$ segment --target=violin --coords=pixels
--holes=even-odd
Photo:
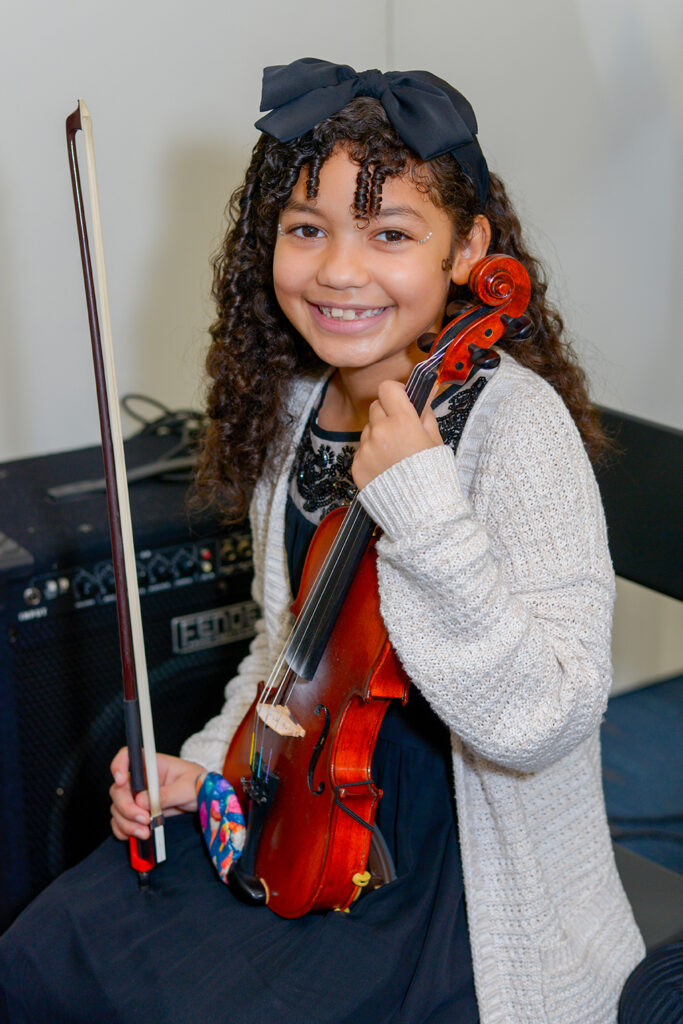
[[[382,794],[372,779],[371,764],[378,733],[391,699],[407,702],[410,683],[389,641],[379,608],[376,561],[377,527],[356,497],[348,508],[334,510],[321,523],[312,540],[304,567],[300,589],[293,606],[294,626],[268,680],[259,684],[255,699],[230,744],[222,773],[232,784],[243,807],[250,806],[243,854],[232,866],[227,880],[236,896],[247,903],[267,905],[278,915],[291,919],[313,911],[347,908],[369,882],[368,862],[377,807]],[[468,284],[478,303],[460,310],[438,335],[425,335],[417,342],[428,355],[412,371],[405,389],[418,414],[422,412],[435,384],[453,381],[463,386],[474,369],[495,368],[501,357],[488,349],[504,336],[525,339],[534,329],[524,314],[530,298],[530,282],[525,268],[511,256],[489,255],[474,267]]]

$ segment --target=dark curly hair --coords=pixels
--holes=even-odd
[[[526,267],[532,283],[528,313],[534,324],[533,336],[522,344],[500,342],[502,348],[510,347],[516,359],[545,378],[562,397],[576,423],[590,457],[595,459],[607,444],[596,411],[588,399],[584,375],[563,332],[562,318],[546,299],[547,283],[540,263],[526,250],[519,222],[500,179],[491,174],[489,197],[483,210],[474,185],[449,153],[423,164],[399,138],[377,99],[357,98],[337,114],[288,144],[264,134],[256,144],[244,183],[234,193],[229,204],[230,228],[214,260],[214,294],[218,315],[210,329],[211,341],[206,364],[210,382],[208,394],[208,426],[199,460],[196,488],[199,501],[216,505],[229,522],[241,519],[246,513],[251,492],[259,476],[268,469],[268,454],[275,451],[287,422],[286,401],[290,383],[296,375],[323,367],[317,356],[280,311],[273,289],[272,260],[279,216],[304,168],[308,199],[317,196],[321,166],[340,144],[359,167],[353,207],[359,219],[371,217],[380,210],[385,179],[405,174],[453,219],[456,243],[467,238],[479,212],[488,218],[492,231],[490,251],[512,255]],[[450,301],[465,302],[472,298],[466,287],[451,286]]]

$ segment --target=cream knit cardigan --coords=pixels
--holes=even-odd
[[[378,545],[378,571],[382,613],[392,642],[408,674],[451,730],[460,841],[477,997],[482,1024],[614,1024],[621,985],[645,951],[615,868],[602,794],[599,731],[610,685],[610,636],[614,583],[599,492],[578,433],[562,401],[548,384],[504,354],[500,368],[488,383],[468,419],[455,458],[448,447],[433,448],[399,462],[363,489],[360,500],[385,533]],[[322,384],[306,378],[295,387],[291,407],[295,422],[273,475],[257,484],[251,507],[255,567],[254,595],[264,613],[250,653],[227,688],[224,710],[185,744],[181,755],[220,772],[229,740],[252,701],[258,680],[266,678],[292,624],[284,538],[284,514],[289,474],[301,432]]]

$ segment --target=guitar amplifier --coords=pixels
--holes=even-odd
[[[0,927],[6,927],[23,906],[55,876],[82,858],[109,834],[109,762],[123,742],[122,681],[111,554],[100,448],[91,448],[0,464],[0,770]],[[251,542],[247,526],[226,528],[211,516],[190,520],[185,510],[186,483],[149,477],[131,484],[130,495],[150,686],[158,751],[177,754],[183,741],[221,709],[224,687],[247,651],[258,609],[251,599]],[[140,435],[125,443],[128,472],[159,462],[170,441],[153,435]]]

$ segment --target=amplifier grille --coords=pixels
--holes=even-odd
[[[11,689],[20,783],[19,806],[5,808],[4,819],[24,831],[17,849],[23,848],[22,860],[11,867],[9,888],[2,886],[10,903],[10,917],[60,872],[79,861],[109,834],[109,762],[124,741],[121,673],[115,605],[110,602],[79,609],[71,613],[13,623],[6,632],[6,659]],[[176,755],[183,741],[221,709],[224,687],[247,652],[257,608],[250,598],[251,573],[243,571],[144,595],[141,601],[157,749]],[[178,644],[178,620],[183,624],[183,636],[204,633],[202,642]],[[203,624],[222,623],[213,639]],[[22,595],[9,593],[9,604],[16,607]]]

